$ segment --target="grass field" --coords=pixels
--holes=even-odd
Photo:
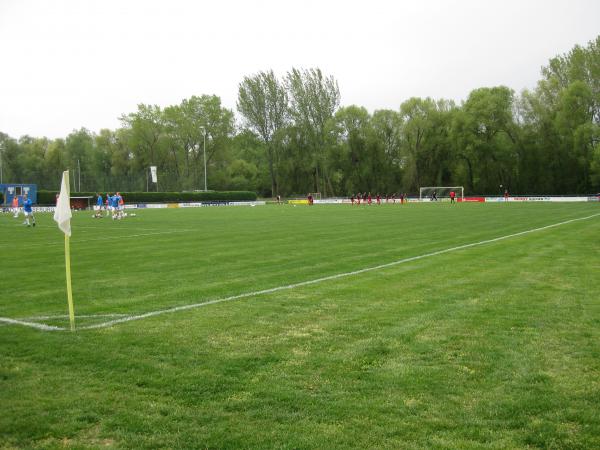
[[[360,207],[341,205],[305,207],[281,206],[146,210],[122,221],[93,220],[90,213],[76,213],[73,220],[72,253],[73,285],[78,331],[46,331],[0,321],[0,448],[562,448],[600,448],[600,203],[512,204],[419,204]],[[63,238],[49,214],[38,214],[36,228],[25,228],[9,215],[0,215],[0,317],[68,329]],[[163,311],[156,315],[107,326],[106,322]]]

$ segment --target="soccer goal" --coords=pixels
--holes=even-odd
[[[431,201],[439,201],[445,199],[450,199],[451,196],[450,193],[453,192],[455,193],[455,198],[462,201],[464,198],[464,190],[463,186],[456,186],[452,187],[442,186],[435,186],[431,187],[419,187],[419,197],[420,201],[428,200]]]

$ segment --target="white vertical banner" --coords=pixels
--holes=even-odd
[[[157,166],[150,166],[151,176],[152,181],[153,183],[157,183]]]

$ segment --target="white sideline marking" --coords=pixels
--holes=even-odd
[[[61,331],[66,329],[62,327],[53,326],[42,324],[37,323],[18,320],[8,318],[0,317],[0,322],[4,323],[17,325],[21,325],[46,331]]]
[[[81,225],[77,225],[77,230],[82,229],[107,230],[107,227],[97,226]],[[23,222],[15,222],[11,224],[4,224],[0,223],[0,227],[16,227],[20,226]],[[110,227],[114,229],[125,230],[131,229],[124,226],[117,226],[121,224],[119,222]],[[46,225],[38,223],[36,228],[52,228],[54,229],[58,227],[55,225]],[[140,228],[136,227],[135,229],[141,231],[156,231],[156,228]]]
[[[61,319],[66,319],[70,317],[67,315],[54,315],[50,316],[36,316],[25,318],[19,320],[34,321],[44,320]],[[114,313],[110,314],[97,314],[81,315],[77,315],[77,318],[87,318],[108,317],[124,317],[129,315],[127,314],[120,314]]]
[[[93,325],[78,327],[79,330],[85,330],[109,327],[118,324],[147,318],[169,313],[192,309],[209,305],[286,290],[287,290],[351,276],[382,269],[430,257],[478,246],[496,242],[560,226],[578,221],[586,220],[600,215],[598,213],[588,216],[569,220],[541,227],[486,240],[462,245],[417,256],[406,258],[388,263],[366,268],[319,278],[302,282],[256,291],[244,293],[232,296],[208,301],[148,312],[143,314],[129,316]],[[0,322],[5,322],[37,328],[46,331],[67,330],[65,328],[20,321],[0,317]]]
[[[135,234],[131,235],[118,236],[119,239],[126,239],[140,237],[172,234],[181,233],[196,232],[199,230],[189,229],[183,229],[181,230],[161,231]],[[71,240],[71,242],[77,244],[97,241],[114,240],[114,235],[109,237],[102,237],[78,240]],[[58,241],[54,242],[50,242],[30,243],[24,246],[25,248],[42,246],[64,245],[62,241]],[[4,247],[0,243],[0,248]],[[5,245],[8,246],[9,242]],[[55,226],[50,228],[56,228]]]

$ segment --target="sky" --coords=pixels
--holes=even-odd
[[[461,103],[474,88],[504,85],[518,92],[535,88],[541,69],[551,58],[568,52],[577,44],[585,46],[600,34],[600,0],[294,0],[188,0],[0,0],[0,131],[16,139],[24,135],[53,138],[65,137],[72,131],[84,127],[96,134],[101,128],[118,129],[120,116],[136,111],[139,103],[170,106],[194,95],[219,95],[223,106],[235,111],[239,83],[247,76],[272,69],[280,78],[293,68],[318,68],[338,81],[342,106],[360,105],[372,112],[379,109],[398,110],[401,103],[414,96],[451,99]]]

